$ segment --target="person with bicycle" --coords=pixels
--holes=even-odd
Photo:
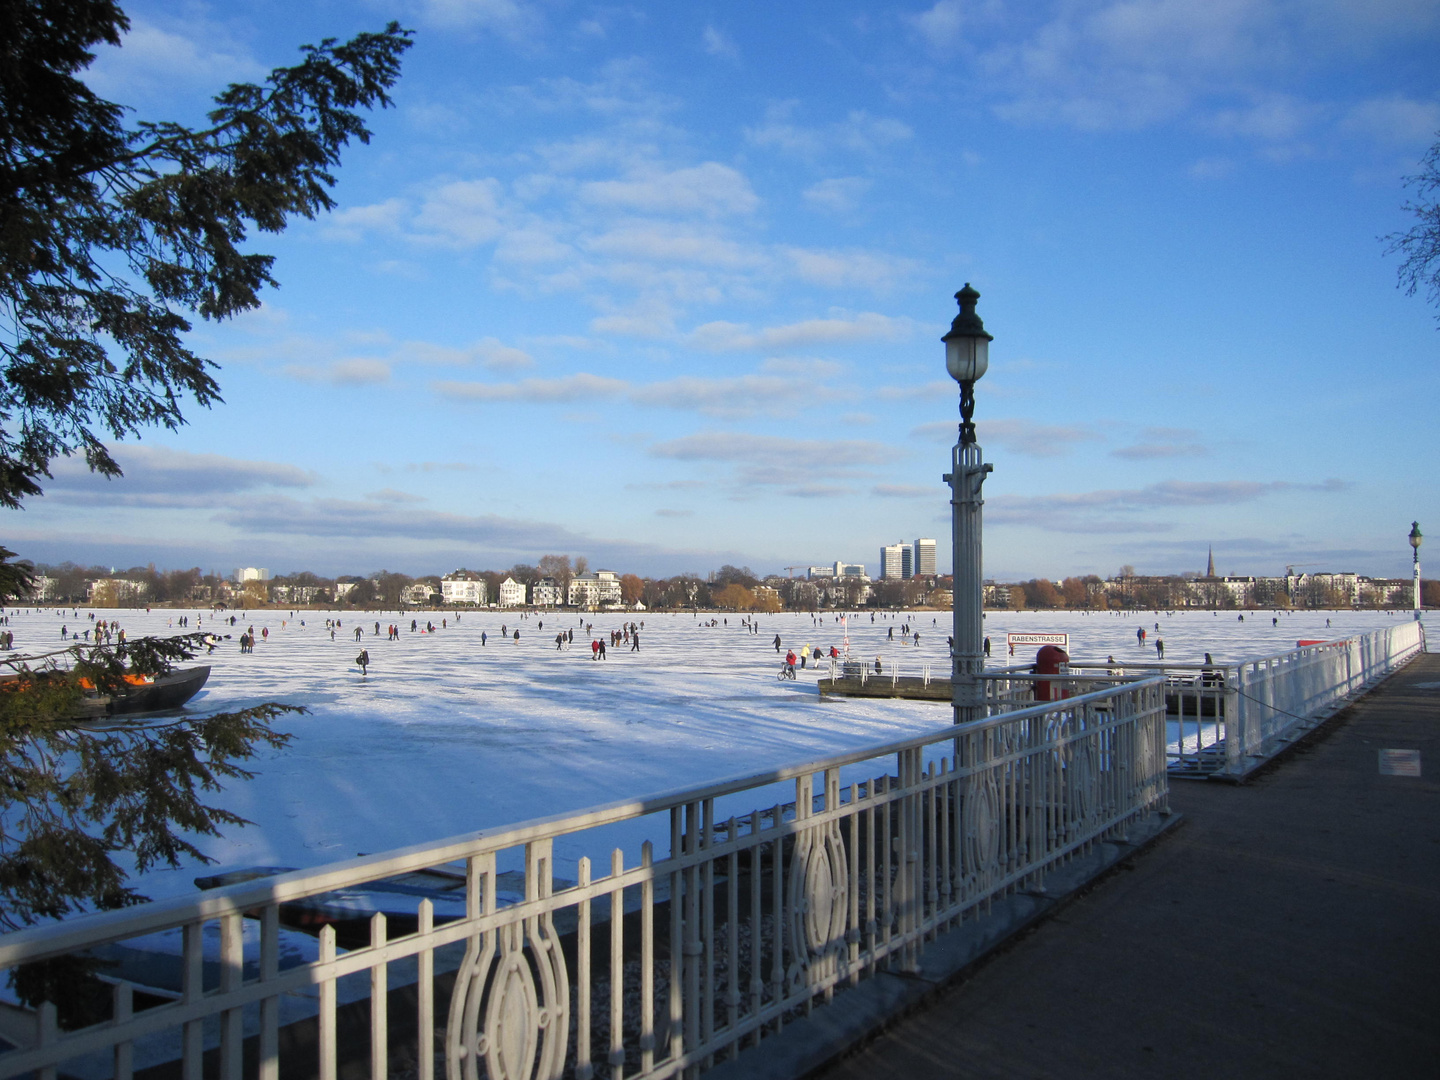
[[[796,679],[795,668],[797,657],[792,648],[786,654],[783,672],[786,677],[792,680]]]

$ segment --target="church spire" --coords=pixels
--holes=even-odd
[[[1212,578],[1216,576],[1215,566],[1213,556],[1213,544],[1209,548],[1209,553],[1206,574],[1206,576]]]

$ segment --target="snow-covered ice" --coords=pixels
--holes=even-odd
[[[292,744],[254,760],[255,780],[233,785],[215,800],[256,823],[199,843],[220,869],[262,864],[306,867],[803,761],[940,728],[950,720],[945,705],[897,700],[819,699],[812,667],[793,684],[777,681],[776,634],[786,647],[840,645],[845,632],[833,614],[786,613],[756,616],[759,633],[748,633],[737,615],[486,611],[405,613],[249,611],[232,627],[205,613],[156,610],[94,611],[135,635],[179,633],[178,615],[190,614],[191,629],[232,634],[210,658],[213,674],[189,711],[216,712],[273,700],[305,705],[311,713],[280,720]],[[1075,660],[1153,661],[1157,621],[1169,662],[1199,661],[1208,650],[1220,662],[1286,651],[1300,638],[1335,638],[1392,625],[1409,612],[1265,612],[1175,613],[989,612],[986,621],[996,666],[1034,659],[1004,656],[1006,631],[1067,631]],[[914,675],[927,663],[937,676],[947,673],[948,612],[849,617],[851,655]],[[88,629],[90,609],[10,611],[17,649],[32,653],[60,645],[60,627]],[[193,893],[198,866],[149,874],[137,884],[151,897]],[[592,661],[589,641],[631,621],[643,622],[640,652],[609,646],[607,661]],[[252,625],[260,637],[252,654],[239,653],[238,636]],[[553,637],[574,628],[575,644],[557,652]],[[363,645],[372,659],[364,679],[353,660]],[[904,623],[921,633],[918,647],[899,640]],[[435,623],[436,633],[410,632],[410,619]],[[400,640],[386,641],[389,623],[401,624]],[[1142,649],[1134,631],[1143,624],[1150,638]],[[342,622],[332,641],[327,616]],[[501,624],[521,637],[501,639]]]

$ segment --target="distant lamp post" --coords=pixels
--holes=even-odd
[[[1408,537],[1409,542],[1413,550],[1413,601],[1414,619],[1419,620],[1421,616],[1422,599],[1421,592],[1421,572],[1418,554],[1423,538],[1417,522],[1412,522],[1412,528]]]
[[[974,413],[974,384],[988,369],[988,345],[993,339],[974,310],[980,294],[967,283],[955,296],[961,308],[944,340],[948,373],[961,385],[959,441],[952,451],[952,471],[942,478],[951,486],[953,557],[953,621],[952,698],[956,724],[982,718],[984,714],[984,694],[980,676],[984,668],[983,645],[982,485],[993,467],[982,463],[982,451],[975,438]]]

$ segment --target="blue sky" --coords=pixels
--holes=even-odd
[[[593,4],[563,0],[410,0],[299,4],[236,0],[222,4],[129,3],[133,32],[90,70],[92,86],[147,118],[198,119],[215,91],[295,60],[298,45],[399,21],[417,31],[391,111],[372,115],[373,143],[346,151],[334,213],[255,244],[279,257],[263,309],[192,335],[219,369],[225,403],[116,451],[127,478],[105,483],[65,464],[43,497],[6,516],[4,542],[35,560],[352,572],[506,566],[554,551],[645,574],[854,560],[876,569],[880,545],[933,535],[949,568],[947,467],[959,406],[939,345],[966,280],[995,339],[977,398],[978,435],[996,469],[986,486],[986,574],[998,577],[1202,569],[1210,543],[1222,572],[1280,573],[1286,563],[1406,575],[1410,520],[1440,523],[1433,416],[1440,346],[1434,310],[1400,292],[1381,237],[1407,227],[1402,182],[1440,131],[1440,5],[1405,0],[1065,2]]]

